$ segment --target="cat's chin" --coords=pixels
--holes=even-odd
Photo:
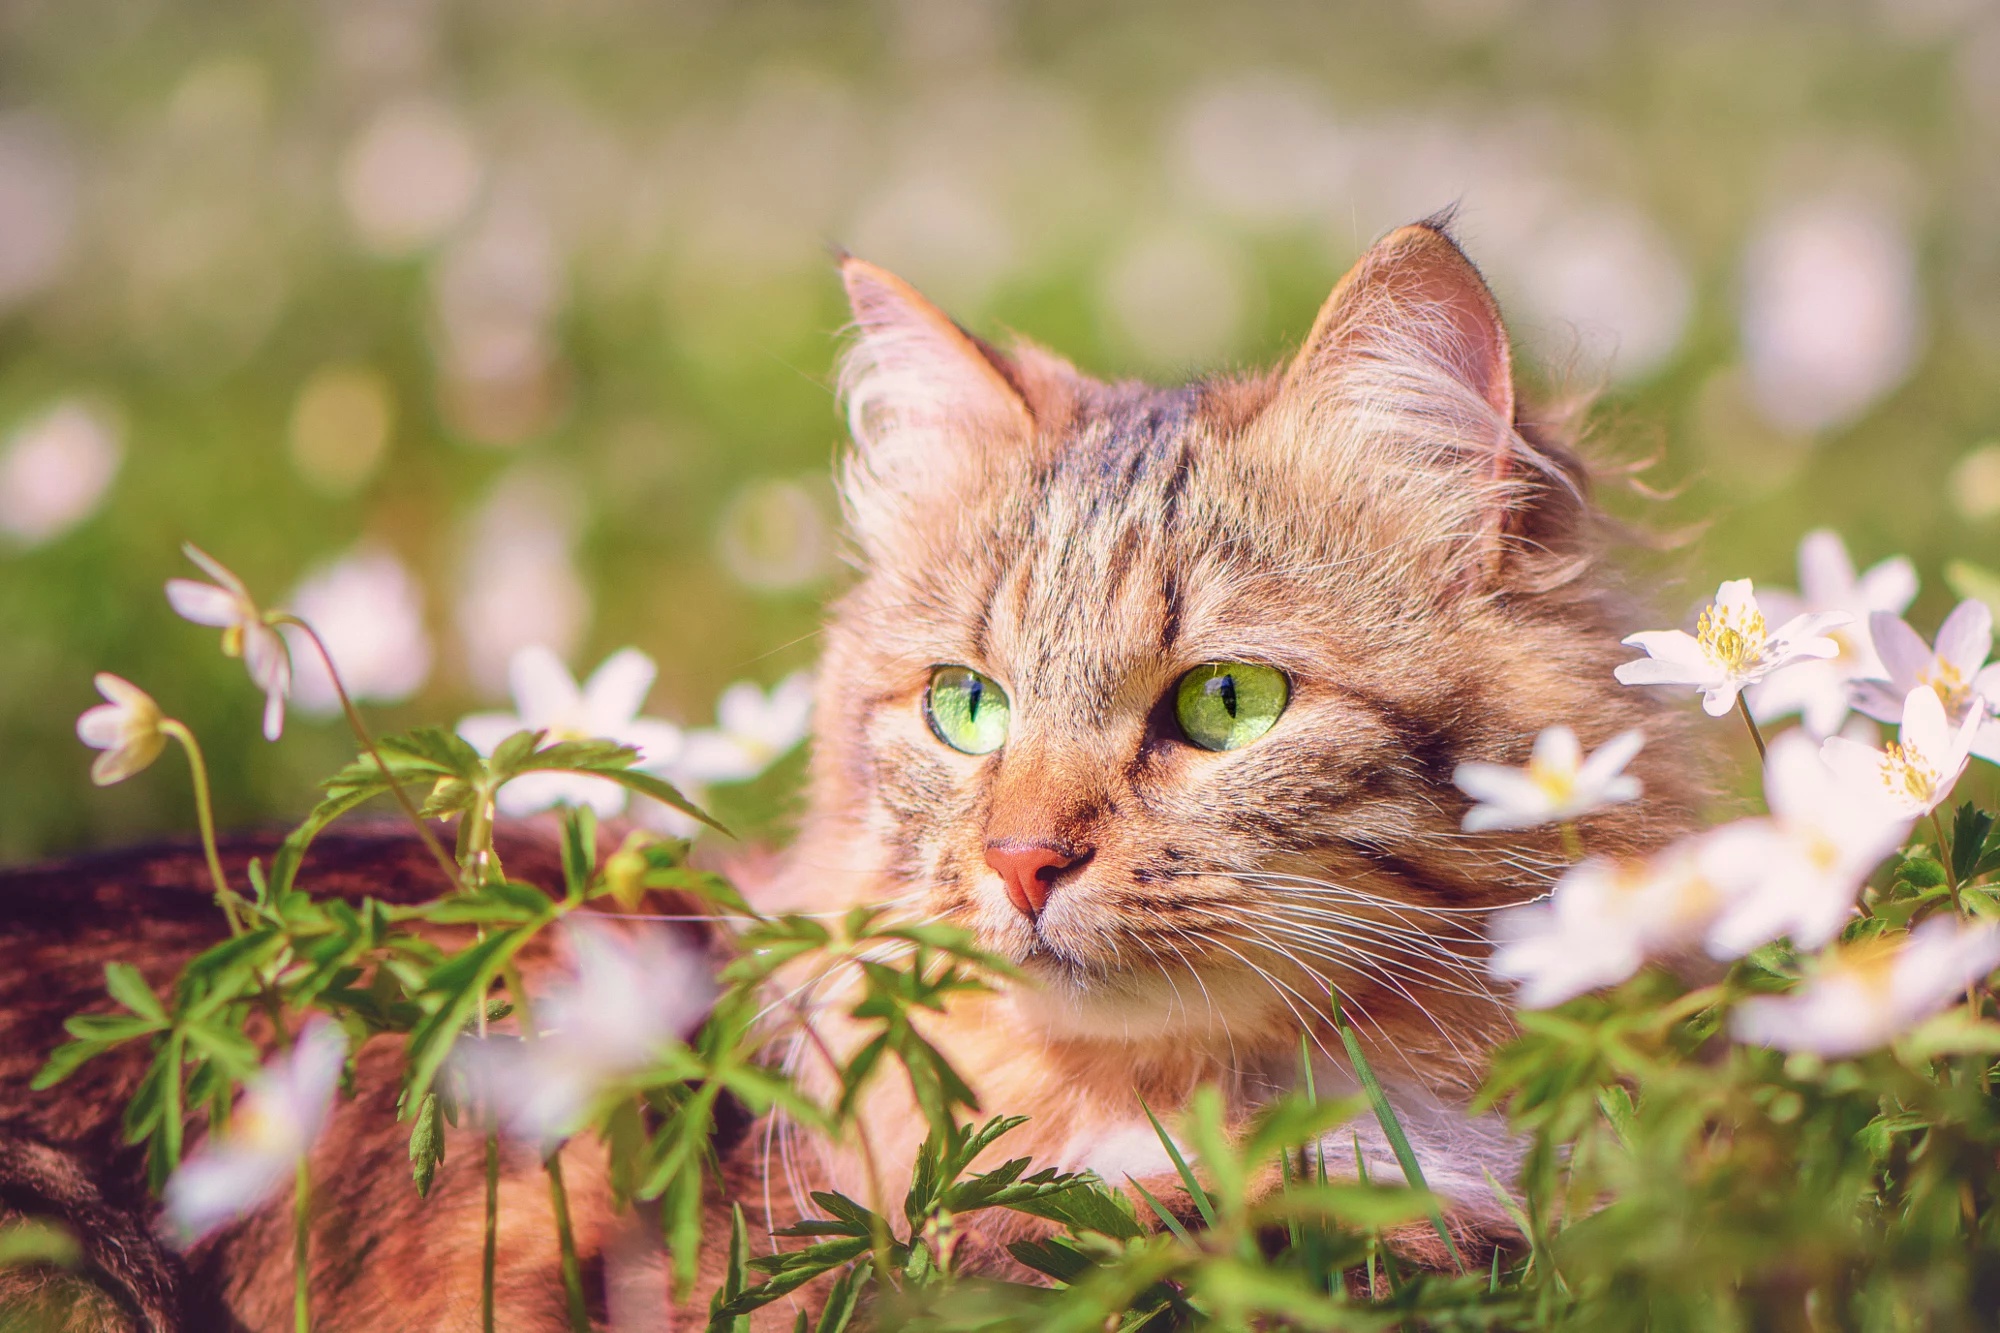
[[[1226,1033],[1228,1020],[1210,1005],[1208,998],[1183,979],[1179,989],[1158,973],[1111,971],[1085,967],[1043,950],[1033,951],[1018,964],[1027,981],[1007,988],[1009,1000],[1021,1018],[1054,1039],[1146,1043],[1164,1040],[1218,1040]]]

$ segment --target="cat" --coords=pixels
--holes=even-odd
[[[1487,914],[1544,893],[1566,859],[1555,831],[1466,835],[1452,773],[1465,760],[1519,762],[1544,726],[1570,724],[1588,746],[1642,726],[1644,798],[1584,820],[1580,835],[1593,853],[1643,853],[1695,823],[1700,765],[1677,712],[1612,680],[1619,636],[1637,621],[1602,558],[1607,533],[1564,421],[1522,407],[1498,305],[1440,217],[1379,240],[1335,287],[1298,352],[1278,370],[1166,387],[1098,381],[1025,341],[1003,351],[963,330],[900,279],[856,257],[840,261],[855,320],[840,379],[854,442],[840,480],[859,577],[829,612],[803,826],[759,898],[767,907],[827,910],[863,902],[966,927],[1028,979],[956,1001],[926,1028],[991,1110],[1030,1116],[996,1151],[1159,1185],[1169,1167],[1139,1101],[1168,1116],[1202,1083],[1219,1085],[1235,1122],[1297,1082],[1302,1036],[1322,1090],[1353,1087],[1330,1013],[1336,991],[1463,1243],[1478,1253],[1511,1230],[1490,1181],[1510,1178],[1519,1149],[1496,1117],[1467,1110],[1490,1050],[1512,1031],[1507,1002],[1482,971]],[[70,1220],[90,1260],[77,1274],[15,1270],[0,1297],[64,1307],[74,1329],[280,1328],[290,1316],[289,1234],[280,1203],[183,1258],[155,1241],[135,1153],[119,1144],[116,1118],[141,1066],[107,1059],[46,1095],[25,1090],[66,1015],[99,994],[104,960],[136,957],[156,984],[220,932],[194,854],[182,848],[0,874],[11,970],[0,987],[0,1211]],[[315,1160],[334,1175],[315,1238],[314,1308],[324,1329],[477,1327],[478,1137],[457,1131],[431,1200],[412,1192],[392,1111],[397,1055],[385,1041],[368,1047]],[[852,1145],[815,1142],[784,1122],[732,1120],[721,1140],[724,1188],[759,1234],[800,1214],[809,1186],[887,1192],[924,1133],[895,1080],[880,1080],[861,1110],[879,1180]],[[564,1150],[595,1316],[667,1303],[656,1241],[609,1207],[601,1153],[581,1141]],[[531,1155],[506,1161],[500,1291],[503,1328],[563,1326],[547,1207]],[[324,837],[308,874],[321,891],[424,897],[436,872],[397,834]],[[1370,1122],[1341,1129],[1331,1156],[1396,1180],[1401,1169]],[[834,974],[808,993],[813,1023],[835,1052],[856,1043]],[[505,854],[516,875],[558,883],[553,854],[516,829]],[[824,1089],[829,1066],[802,1040],[781,1051],[800,1079]],[[1004,1224],[960,1249],[971,1267],[1004,1267]],[[1443,1262],[1421,1235],[1410,1233],[1415,1262]]]

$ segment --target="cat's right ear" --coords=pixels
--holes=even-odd
[[[867,487],[908,500],[942,494],[967,481],[987,450],[1021,447],[1034,433],[1034,416],[1000,353],[968,333],[899,277],[863,260],[844,255],[840,271],[853,313],[853,338],[843,358],[839,383]]]

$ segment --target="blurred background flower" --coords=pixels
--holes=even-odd
[[[1380,230],[1456,204],[1461,237],[1498,289],[1538,396],[1599,395],[1597,447],[1616,459],[1659,457],[1646,480],[1671,501],[1607,487],[1618,514],[1661,532],[1705,524],[1691,549],[1637,557],[1638,582],[1668,620],[1724,576],[1787,583],[1798,537],[1819,526],[1842,532],[1860,569],[1904,551],[1923,578],[1908,619],[1928,634],[1949,607],[1946,558],[2000,559],[2000,237],[1979,222],[2000,207],[2000,9],[1983,0],[1828,7],[1426,0],[1421,5],[1117,3],[1064,9],[1012,0],[717,3],[347,0],[274,8],[238,0],[17,6],[0,24],[0,347],[0,862],[148,836],[189,822],[181,786],[140,781],[95,793],[69,728],[100,668],[139,680],[208,744],[227,825],[294,815],[349,746],[300,657],[299,720],[280,747],[261,747],[241,678],[159,602],[183,538],[225,554],[263,602],[313,602],[390,729],[494,706],[516,650],[545,642],[574,670],[630,642],[660,663],[650,711],[688,727],[737,679],[767,688],[813,662],[818,609],[844,578],[827,465],[840,438],[827,375],[845,316],[824,246],[842,243],[923,283],[979,333],[1019,329],[1107,376],[1267,363],[1302,334],[1337,275]],[[755,781],[713,789],[725,822],[762,837],[783,833],[801,763],[795,754]]]

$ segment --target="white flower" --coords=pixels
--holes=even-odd
[[[282,733],[285,701],[290,689],[291,665],[285,641],[265,618],[240,579],[214,559],[191,544],[183,544],[184,553],[216,582],[210,584],[175,578],[166,583],[166,596],[175,611],[190,622],[223,629],[222,649],[227,656],[242,658],[254,683],[267,695],[263,729],[266,739],[276,741]]]
[[[1698,938],[1713,916],[1718,900],[1696,842],[1676,845],[1647,862],[1616,862],[1594,856],[1570,868],[1557,883],[1549,900],[1513,909],[1494,919],[1495,950],[1487,966],[1494,976],[1522,982],[1517,1002],[1528,1009],[1550,1006],[1633,975],[1649,955],[1677,951]]]
[[[679,730],[665,721],[637,716],[657,672],[652,659],[630,647],[608,657],[581,687],[551,650],[537,644],[517,651],[509,666],[516,713],[477,713],[460,720],[457,732],[483,754],[489,754],[507,737],[522,730],[545,731],[544,744],[601,738],[638,748],[642,767],[654,768],[673,762],[683,742]],[[609,779],[576,773],[534,772],[515,778],[500,789],[495,803],[503,814],[519,817],[560,805],[589,806],[602,818],[616,815],[625,808],[627,790]]]
[[[1982,719],[1972,743],[1972,753],[2000,764],[2000,721],[1989,716],[2000,704],[2000,663],[1987,664],[1993,642],[1992,611],[1980,600],[1963,600],[1939,627],[1935,651],[1901,618],[1879,613],[1870,619],[1886,680],[1861,681],[1855,688],[1855,708],[1885,723],[1902,721],[1904,701],[1913,689],[1926,686],[1937,694],[1951,723],[1960,723],[1977,710]]]
[[[1906,936],[1878,938],[1831,952],[1810,978],[1788,995],[1748,999],[1737,1009],[1732,1027],[1739,1040],[1838,1057],[1875,1049],[1964,994],[1966,986],[1988,975],[2000,962],[2000,927],[1992,923],[1964,926],[1942,915],[1926,921]]]
[[[1818,747],[1803,732],[1789,731],[1772,742],[1765,768],[1765,795],[1771,817],[1742,820],[1707,834],[1703,856],[1725,903],[1707,933],[1707,948],[1717,958],[1736,958],[1785,934],[1802,949],[1818,949],[1838,934],[1852,914],[1861,886],[1871,871],[1907,838],[1912,820],[1883,802],[1877,781],[1858,782],[1823,763]]]
[[[645,924],[626,932],[603,922],[572,918],[562,928],[574,969],[564,984],[535,1004],[537,1040],[497,1037],[467,1044],[455,1057],[477,1096],[492,1106],[512,1135],[546,1148],[580,1129],[596,1101],[645,1070],[698,1025],[715,999],[714,981],[702,955],[669,929]]]
[[[1459,765],[1452,778],[1456,786],[1479,802],[1463,818],[1465,832],[1523,829],[1550,822],[1571,820],[1638,797],[1642,790],[1640,780],[1621,772],[1645,743],[1642,733],[1634,729],[1618,734],[1585,759],[1575,733],[1568,726],[1554,726],[1541,731],[1534,744],[1529,762],[1524,769],[1474,761]]]
[[[754,779],[805,739],[809,732],[814,691],[809,673],[796,672],[765,693],[752,682],[737,682],[726,689],[717,702],[718,727],[688,732],[682,753],[666,767],[670,777],[693,784],[742,782]]]
[[[1702,611],[1694,636],[1678,630],[1636,633],[1621,642],[1645,650],[1649,657],[1619,665],[1615,679],[1627,685],[1692,684],[1703,693],[1703,707],[1710,716],[1720,716],[1734,706],[1741,689],[1799,661],[1837,657],[1839,645],[1821,632],[1853,620],[1846,612],[1817,612],[1798,615],[1771,632],[1748,579],[1722,582],[1713,603]]]
[[[80,741],[104,752],[95,760],[91,772],[93,782],[102,787],[115,784],[140,772],[156,760],[165,747],[167,738],[159,728],[164,716],[155,701],[138,687],[112,673],[97,673],[94,683],[108,703],[90,708],[79,717],[75,728]]]
[[[330,1020],[314,1018],[304,1027],[290,1050],[269,1062],[238,1103],[221,1138],[208,1141],[182,1164],[166,1184],[164,1222],[180,1244],[189,1246],[230,1221],[257,1209],[287,1184],[321,1130],[346,1057],[348,1039]]]
[[[1884,560],[1859,575],[1839,535],[1819,529],[1805,536],[1798,550],[1800,597],[1783,590],[1759,592],[1757,601],[1771,618],[1782,621],[1810,612],[1846,612],[1854,621],[1828,633],[1841,650],[1834,658],[1802,661],[1754,685],[1747,694],[1753,717],[1762,723],[1796,712],[1815,739],[1836,733],[1849,713],[1852,681],[1883,674],[1868,620],[1876,612],[1901,613],[1915,596],[1919,580],[1910,561],[1900,555]]]
[[[406,700],[425,684],[433,663],[432,645],[425,628],[421,588],[408,569],[387,549],[365,546],[310,574],[293,591],[286,604],[316,631],[325,644],[352,699],[392,703]],[[338,698],[318,652],[297,629],[286,628],[296,654],[294,702],[304,712],[327,717],[339,712]]]
[[[0,453],[0,531],[29,548],[53,540],[90,516],[98,507],[118,473],[123,453],[115,423],[102,412],[78,401],[64,401],[16,430]]]
[[[1899,740],[1879,750],[1839,736],[1824,741],[1821,754],[1829,766],[1859,785],[1872,787],[1886,804],[1903,817],[1914,819],[1929,813],[1947,797],[1967,763],[1976,731],[1985,715],[1983,702],[1953,731],[1936,691],[1922,684],[1905,696]]]

